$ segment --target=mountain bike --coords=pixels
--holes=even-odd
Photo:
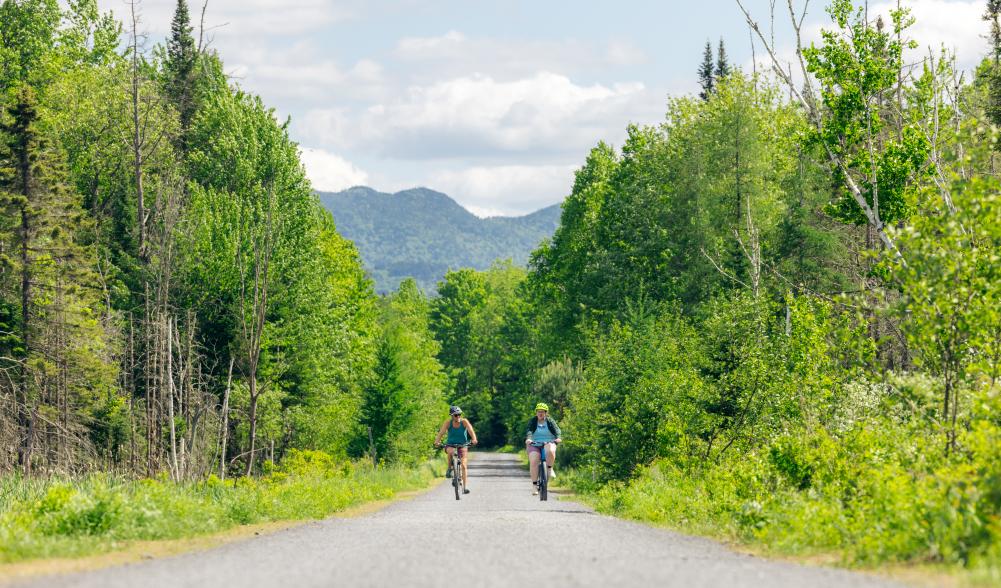
[[[540,443],[532,442],[531,446],[540,448],[540,459],[538,469],[538,489],[540,501],[548,501],[548,484],[549,478],[546,455],[545,443]]]
[[[455,494],[455,499],[460,500],[465,488],[462,473],[462,464],[460,454],[457,448],[469,448],[469,443],[461,444],[445,444],[441,447],[452,447],[457,449],[452,452],[451,458],[452,480],[452,484]]]

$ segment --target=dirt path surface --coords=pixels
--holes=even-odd
[[[470,494],[456,502],[447,483],[411,500],[398,502],[374,514],[356,518],[332,518],[205,551],[80,574],[39,578],[13,585],[34,587],[169,588],[202,586],[277,587],[437,587],[448,585],[468,587],[679,587],[768,588],[879,587],[899,586],[889,581],[855,573],[770,561],[734,552],[718,543],[599,515],[579,503],[553,499],[545,503],[532,496],[527,475],[514,455],[477,454],[470,464]]]

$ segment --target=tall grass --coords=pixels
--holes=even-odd
[[[434,476],[430,466],[374,468],[363,463],[339,463],[321,452],[296,452],[260,479],[246,478],[222,481],[214,477],[202,482],[175,483],[165,479],[132,480],[97,474],[78,479],[27,479],[14,475],[0,478],[0,563],[39,558],[79,556],[112,550],[123,543],[136,540],[178,539],[221,531],[237,526],[272,521],[320,518],[364,502],[392,497],[397,492],[426,486]]]
[[[963,571],[966,578],[1001,586],[1001,423],[994,419],[978,419],[958,437],[959,450],[946,455],[942,450],[942,436],[929,433],[922,427],[902,426],[884,418],[870,420],[836,436],[821,430],[785,434],[762,445],[717,461],[689,463],[663,458],[644,468],[629,482],[596,483],[585,469],[561,472],[561,483],[569,484],[599,511],[693,533],[756,545],[774,553],[810,556],[821,554],[840,556],[842,565],[872,567],[888,564],[930,564]]]

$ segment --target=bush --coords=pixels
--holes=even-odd
[[[689,532],[756,542],[776,552],[802,554],[840,552],[847,564],[874,565],[886,562],[940,562],[976,568],[987,578],[1001,569],[1001,427],[994,421],[996,396],[985,395],[975,398],[982,408],[959,438],[960,451],[946,456],[942,449],[942,436],[899,416],[872,417],[855,423],[852,429],[833,436],[825,430],[791,432],[777,436],[750,451],[718,461],[682,466],[672,460],[660,459],[628,483],[608,484],[596,490],[582,482],[580,472],[567,478],[601,511],[665,525]]]

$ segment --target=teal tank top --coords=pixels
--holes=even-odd
[[[447,444],[463,444],[468,443],[468,433],[464,424],[460,421],[458,428],[454,428],[450,419],[448,426]]]

